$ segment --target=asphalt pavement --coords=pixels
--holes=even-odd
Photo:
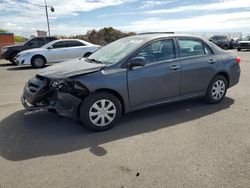
[[[241,65],[242,74],[238,85],[228,90],[227,96],[221,104],[210,105],[200,99],[171,104],[135,112],[125,115],[117,126],[108,131],[96,133],[86,130],[77,121],[46,112],[27,113],[23,108],[20,102],[20,98],[25,82],[39,71],[28,66],[24,67],[11,66],[9,62],[0,59],[0,188],[11,187],[19,188],[58,187],[111,188],[115,187],[122,188],[131,187],[135,188],[158,187],[211,187],[215,188],[244,187],[250,187],[250,51],[244,51],[238,53],[242,60]]]

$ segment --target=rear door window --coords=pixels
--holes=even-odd
[[[68,46],[71,47],[84,46],[86,45],[84,44],[79,41],[68,41]]]
[[[53,46],[53,48],[64,48],[68,47],[68,42],[66,41],[60,41],[58,42],[57,42],[51,46]]]
[[[208,54],[211,53],[211,50],[207,47],[205,45],[202,41],[198,40],[188,39],[178,39],[180,48],[180,56],[183,57],[195,56]]]

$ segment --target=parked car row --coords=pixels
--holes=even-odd
[[[250,49],[250,36],[249,36],[242,38],[231,38],[231,40],[228,36],[224,35],[213,35],[209,40],[221,48],[226,50],[228,49],[232,49],[237,48],[238,51],[241,51],[243,49]]]
[[[100,48],[100,45],[95,45],[85,41],[76,39],[58,39],[55,37],[36,37],[21,45],[7,46],[3,48],[1,53],[2,57],[16,65],[31,65],[36,68],[44,67],[48,63],[54,63],[61,62],[68,59],[86,57],[88,56]]]
[[[19,45],[4,46],[6,47],[2,48],[1,55],[4,59],[9,60],[11,63],[16,64],[15,61],[15,56],[20,52],[30,49],[35,48],[39,48],[48,43],[54,40],[57,40],[57,37],[53,37],[53,36],[51,37],[35,37],[29,40],[23,44]]]
[[[240,40],[238,43],[237,50],[240,51],[243,49],[250,49],[250,36],[246,36],[248,37],[245,37],[241,39]]]
[[[212,42],[221,48],[226,50],[229,49],[233,49],[237,47],[238,39],[235,39],[231,38],[231,40],[228,36],[224,35],[215,35],[213,36],[208,40]]]

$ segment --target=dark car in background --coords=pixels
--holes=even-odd
[[[248,37],[241,38],[238,42],[237,50],[240,51],[243,49],[250,49],[250,36],[246,36]]]
[[[25,85],[22,97],[22,103],[25,108],[29,110],[50,110],[58,112],[61,115],[79,119],[85,127],[99,131],[108,129],[114,126],[123,113],[125,113],[166,103],[180,101],[197,97],[204,97],[210,104],[218,103],[222,101],[226,93],[227,89],[235,85],[239,82],[240,74],[240,60],[234,52],[225,51],[208,41],[198,37],[186,35],[138,35],[120,39],[105,46],[86,58],[70,60],[66,62],[48,67],[44,69],[30,80]]]
[[[224,35],[215,35],[213,36],[208,40],[212,42],[221,48],[226,50],[232,47],[232,42],[229,38],[228,36]]]
[[[12,64],[16,64],[15,61],[15,57],[19,52],[30,49],[34,48],[38,48],[54,40],[57,40],[57,37],[51,36],[47,36],[43,37],[35,37],[29,40],[28,41],[21,45],[12,45],[3,47],[1,51],[1,57],[2,57],[7,60],[9,60]]]

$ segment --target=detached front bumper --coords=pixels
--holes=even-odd
[[[63,92],[49,86],[50,84],[50,80],[44,77],[37,75],[36,76],[32,78],[29,82],[27,82],[24,88],[23,94],[21,98],[21,101],[24,107],[25,108],[30,111],[48,110],[53,109],[55,110],[61,115],[74,118],[77,118],[78,114],[78,108],[82,100],[82,99],[68,92]]]
[[[34,106],[28,102],[24,96],[21,96],[21,101],[24,108],[30,111],[44,110],[55,109],[56,109],[54,105],[40,106]]]
[[[70,94],[64,93],[59,93],[55,94],[58,95],[52,100],[54,101],[50,101],[49,104],[43,105],[35,106],[29,103],[24,96],[21,97],[21,101],[24,108],[30,111],[50,110],[56,110],[58,114],[72,118],[77,119],[78,117],[78,109],[81,102],[81,99],[78,98]]]

